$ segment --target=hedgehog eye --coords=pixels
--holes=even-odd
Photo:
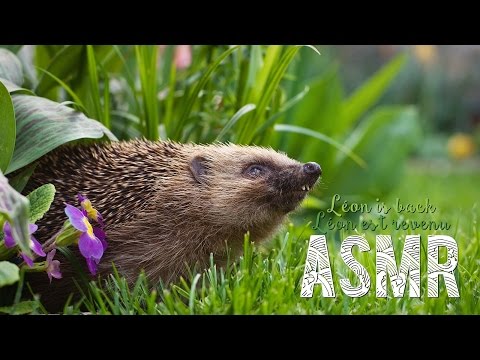
[[[246,173],[250,176],[254,177],[258,177],[263,175],[267,172],[267,168],[266,167],[261,165],[255,164],[256,165],[252,165],[247,168]]]

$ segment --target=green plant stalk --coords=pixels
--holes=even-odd
[[[145,125],[144,134],[148,140],[158,140],[159,136],[159,118],[157,92],[157,58],[158,50],[156,46],[135,46],[135,50],[140,78],[143,100],[143,105],[145,117]]]
[[[185,125],[192,111],[193,107],[197,100],[200,92],[205,86],[213,73],[223,61],[226,58],[236,50],[238,49],[238,46],[235,46],[227,50],[216,59],[206,70],[194,88],[189,94],[185,105],[184,110],[176,125],[175,129],[173,133],[173,139],[179,140]]]
[[[268,105],[272,99],[275,91],[284,75],[288,66],[291,62],[299,49],[299,46],[295,46],[286,50],[285,54],[283,56],[278,62],[276,67],[271,70],[272,73],[269,77],[264,89],[261,94],[260,97],[256,103],[257,107],[254,113],[248,118],[246,120],[238,138],[238,142],[241,143],[249,144],[253,138],[255,128],[261,123],[266,111]]]
[[[108,74],[102,66],[102,70],[104,82],[103,111],[103,117],[105,126],[110,129],[111,127],[110,102],[110,87],[109,78]]]
[[[50,77],[62,87],[70,96],[75,103],[80,106],[84,109],[86,110],[85,106],[81,100],[75,92],[63,81],[57,77],[55,75],[44,69],[39,67],[36,67],[36,69],[42,72],[46,75]],[[88,117],[88,112],[84,110],[84,112]]]
[[[95,59],[95,55],[93,47],[91,45],[87,45],[88,74],[90,85],[90,97],[93,103],[94,109],[94,114],[95,118],[105,125],[102,112],[102,107],[100,101],[100,94],[98,85],[99,81],[97,70],[97,64]]]
[[[7,248],[5,245],[4,239],[3,241],[2,239],[0,242],[0,261],[4,260],[8,260],[11,259],[17,250],[14,248]]]
[[[171,61],[170,71],[169,75],[169,79],[168,92],[165,107],[164,123],[167,135],[170,134],[171,129],[171,125],[173,110],[175,92],[176,76],[176,66],[174,61]]]
[[[114,45],[113,48],[114,50],[121,62],[125,71],[125,79],[127,82],[133,95],[132,97],[134,102],[135,107],[135,111],[138,115],[141,111],[141,107],[140,104],[136,95],[134,78],[122,53],[118,46]]]

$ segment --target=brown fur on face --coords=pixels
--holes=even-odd
[[[320,173],[307,174],[300,163],[271,149],[230,144],[200,145],[136,140],[132,141],[74,147],[63,147],[42,158],[25,192],[47,183],[54,183],[57,193],[52,208],[39,223],[38,237],[43,241],[57,231],[65,219],[64,202],[77,205],[76,195],[80,193],[88,197],[105,219],[108,247],[98,268],[101,274],[110,274],[112,261],[130,283],[134,282],[142,268],[153,283],[161,279],[167,283],[186,273],[186,265],[206,265],[212,252],[220,262],[225,254],[226,244],[235,250],[241,249],[245,232],[249,231],[251,240],[257,242],[269,238],[285,219],[287,213],[293,210],[307,194],[307,188],[313,187]],[[54,289],[66,288],[69,281],[63,278],[41,288]],[[68,278],[68,264],[62,262],[62,270]]]

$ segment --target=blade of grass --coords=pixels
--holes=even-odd
[[[267,109],[268,105],[271,101],[275,92],[279,85],[288,67],[293,60],[298,51],[303,46],[294,46],[287,49],[285,53],[272,70],[272,74],[268,78],[265,88],[261,95],[257,104],[257,108],[254,114],[246,122],[240,134],[239,141],[241,143],[249,143],[252,141],[254,134],[251,130],[254,125],[261,123]],[[313,49],[318,52],[313,46],[307,46]]]
[[[309,136],[315,138],[328,144],[334,147],[349,157],[361,167],[366,169],[367,165],[366,162],[361,158],[350,150],[350,149],[339,143],[333,139],[323,134],[310,129],[305,128],[293,125],[283,124],[278,124],[274,126],[274,130],[280,132],[287,132],[301,134]]]
[[[169,75],[169,79],[168,92],[165,107],[164,123],[167,135],[170,133],[170,129],[173,111],[173,107],[175,91],[176,75],[176,65],[174,61],[171,61],[170,71]]]
[[[218,68],[224,59],[226,58],[236,50],[237,50],[239,46],[234,46],[227,50],[216,59],[207,69],[195,86],[188,98],[184,108],[185,109],[179,119],[173,132],[173,139],[179,140],[181,137],[182,131],[192,111],[194,105],[198,98],[199,93],[205,86],[209,80],[214,71]]]
[[[137,96],[135,96],[136,92],[135,82],[134,77],[127,64],[127,62],[120,49],[117,45],[114,45],[113,48],[118,57],[122,63],[123,65],[123,69],[125,72],[125,79],[127,82],[133,95],[132,98],[133,98],[136,109],[135,113],[139,114],[141,110],[141,107],[139,102]]]
[[[274,124],[274,123],[278,118],[289,110],[298,103],[307,95],[310,90],[310,86],[305,86],[304,90],[289,100],[284,103],[277,113],[276,113],[264,122],[261,125],[261,126],[254,131],[254,136],[259,136]]]
[[[157,58],[158,50],[156,46],[135,46],[135,52],[137,60],[137,64],[140,77],[145,118],[145,124],[144,135],[151,140],[158,140],[159,136],[159,130],[158,132],[159,122],[157,90]]]
[[[88,72],[90,87],[90,97],[92,101],[94,108],[94,117],[98,120],[105,125],[104,120],[102,114],[102,108],[100,102],[100,95],[98,83],[99,82],[97,70],[97,66],[93,46],[87,44],[87,52]]]
[[[392,60],[375,74],[351,95],[344,103],[343,115],[339,125],[345,130],[366,111],[371,106],[376,102],[385,91],[395,77],[403,67],[407,59],[406,54],[401,54]]]
[[[85,109],[85,107],[83,103],[76,93],[63,81],[47,70],[39,67],[36,67],[36,69],[42,72],[46,75],[50,77],[56,82],[70,95],[74,102],[80,106]],[[88,116],[88,113],[85,114]]]
[[[238,110],[226,124],[218,136],[217,135],[216,141],[223,141],[226,135],[230,130],[237,122],[241,117],[248,113],[256,108],[257,107],[253,104],[247,104]]]
[[[110,89],[109,78],[108,74],[102,66],[102,72],[104,81],[103,112],[103,117],[105,124],[106,127],[110,129],[111,127],[110,105]]]

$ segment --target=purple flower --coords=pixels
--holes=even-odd
[[[96,221],[103,229],[104,225],[103,218],[101,214],[92,206],[91,202],[87,197],[82,195],[83,194],[78,194],[77,196],[78,200],[80,203],[85,215],[90,219]]]
[[[46,271],[51,283],[52,279],[53,278],[57,279],[61,279],[62,275],[60,271],[60,261],[56,260],[53,260],[54,257],[56,253],[56,249],[54,249],[48,253],[46,261],[47,263],[47,267]]]
[[[83,257],[87,260],[87,264],[92,275],[96,275],[96,269],[92,265],[93,263],[98,264],[103,255],[104,251],[106,247],[105,234],[103,231],[99,232],[98,229],[93,228],[84,212],[73,206],[66,203],[65,212],[69,219],[73,227],[81,232],[78,243],[79,249]],[[96,232],[99,236],[103,236],[103,241],[96,236]]]
[[[30,244],[30,249],[37,255],[41,257],[45,257],[46,255],[42,248],[42,246],[35,238],[32,234],[38,229],[38,226],[34,224],[29,224]],[[11,226],[9,222],[5,222],[3,227],[4,237],[4,243],[7,248],[11,248],[15,246],[16,242],[12,235]],[[21,253],[22,258],[29,267],[33,267],[33,259],[27,255],[23,253]]]
[[[104,252],[105,251],[108,245],[107,245],[105,232],[102,229],[98,228],[94,228],[94,233],[97,238],[101,241],[103,248]],[[97,270],[97,266],[100,260],[101,259],[97,259],[91,258],[90,259],[86,259],[88,268],[90,272],[92,275],[96,275]]]

